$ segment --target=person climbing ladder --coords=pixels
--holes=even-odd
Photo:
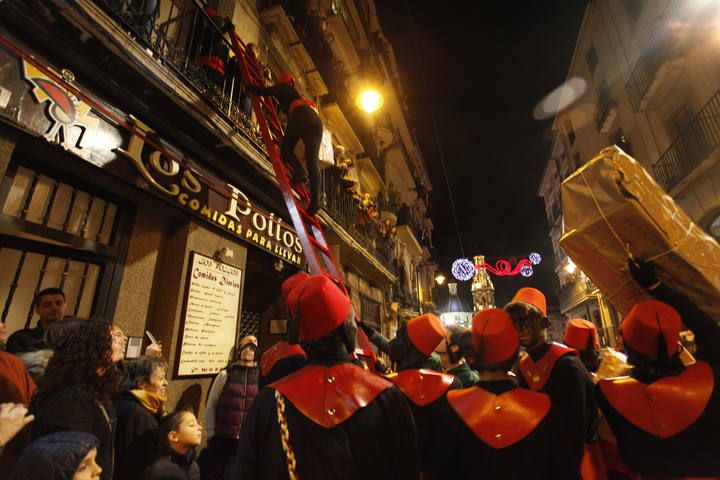
[[[247,91],[263,96],[272,96],[277,99],[280,109],[288,118],[283,141],[281,147],[281,154],[283,161],[291,167],[293,171],[292,183],[294,188],[308,181],[309,172],[309,187],[310,201],[306,211],[309,215],[314,215],[318,211],[320,194],[319,188],[320,172],[318,158],[323,132],[323,124],[316,110],[316,105],[312,102],[303,98],[294,87],[295,83],[293,76],[289,73],[282,73],[275,84],[269,87],[263,87],[251,84],[247,85]],[[301,138],[304,144],[305,156],[308,174],[293,151]]]

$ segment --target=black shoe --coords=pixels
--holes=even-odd
[[[315,216],[315,215],[319,209],[319,201],[316,199],[311,199],[306,210],[306,213],[311,216]]]
[[[309,181],[307,174],[302,174],[300,175],[292,178],[291,181],[291,186],[294,190],[298,190],[302,185],[307,185]]]

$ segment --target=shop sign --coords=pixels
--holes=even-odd
[[[150,127],[131,115],[127,115],[93,96],[76,84],[72,72],[65,70],[58,72],[18,49],[16,53],[19,59],[0,47],[0,98],[6,99],[0,105],[0,115],[26,129],[42,136],[49,142],[55,144],[109,172],[157,195],[204,221],[220,227],[239,239],[257,246],[295,266],[302,266],[305,260],[299,239],[293,228],[273,213],[259,208],[240,188],[215,178],[176,148],[161,138]]]

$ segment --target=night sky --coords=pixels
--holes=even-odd
[[[458,1],[441,4],[428,0],[381,0],[376,3],[383,31],[393,44],[410,108],[410,124],[415,130],[429,170],[433,187],[431,197],[435,252],[441,271],[450,278],[450,266],[453,260],[462,256],[454,224],[431,116],[434,112],[457,213],[465,256],[484,254],[492,259],[526,255],[536,250],[544,259],[532,278],[492,276],[496,291],[496,305],[503,306],[520,286],[534,286],[546,292],[549,303],[557,305],[556,293],[559,285],[553,269],[552,250],[543,201],[536,195],[549,148],[551,120],[538,121],[533,118],[533,108],[547,94],[565,80],[585,8],[586,2],[573,0],[533,2],[494,2]],[[471,306],[470,286],[468,281],[460,286],[461,297]]]

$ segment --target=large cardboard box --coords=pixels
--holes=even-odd
[[[691,220],[660,187],[640,164],[617,147],[609,147],[565,180],[562,185],[562,195],[565,233],[559,242],[566,253],[623,315],[636,303],[647,296],[634,281],[627,270],[627,256],[654,261],[658,267],[660,280],[683,293],[714,318],[720,321],[720,245]]]

